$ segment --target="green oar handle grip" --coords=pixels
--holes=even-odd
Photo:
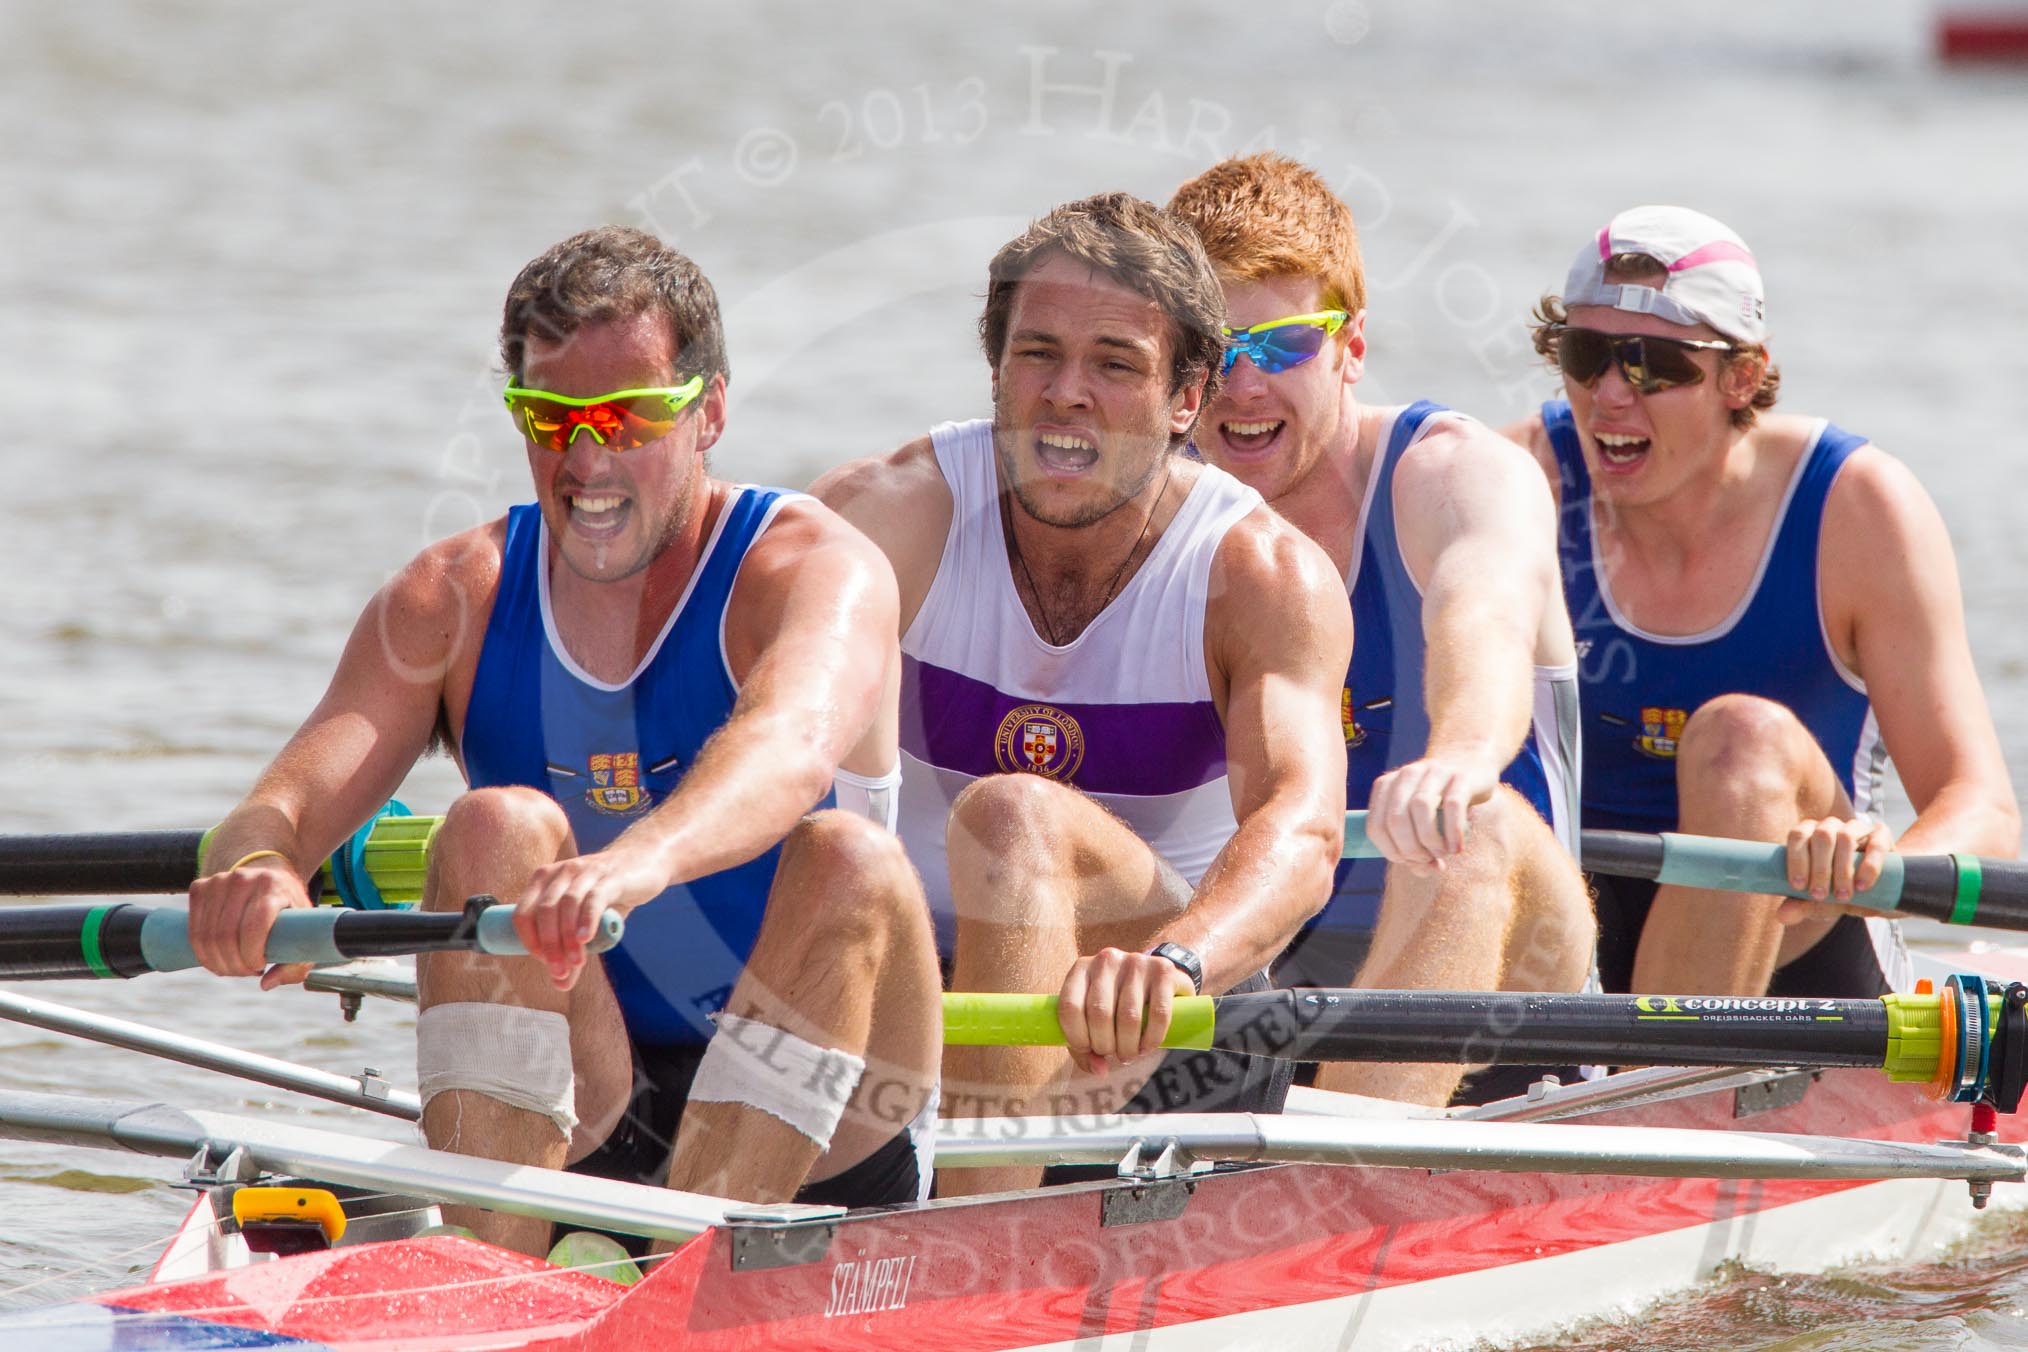
[[[1058,997],[1051,995],[987,993],[950,993],[943,995],[944,1039],[946,1045],[981,1046],[1061,1046],[1066,1041],[1057,1015]],[[1178,997],[1174,1002],[1169,1030],[1162,1045],[1174,1048],[1205,1048],[1211,1046],[1214,1027],[1214,1000],[1209,996]]]

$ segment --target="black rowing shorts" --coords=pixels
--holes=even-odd
[[[569,1172],[666,1187],[671,1156],[688,1092],[706,1048],[633,1046],[634,1090],[624,1115],[603,1143],[590,1154],[567,1167]],[[792,1199],[798,1203],[862,1207],[914,1202],[921,1196],[916,1144],[906,1127],[864,1160],[831,1177],[806,1184]]]
[[[1768,992],[1769,996],[1869,998],[1888,993],[1892,988],[1882,967],[1863,918],[1848,915],[1840,918],[1816,945],[1773,973]],[[1603,989],[1613,994],[1674,992],[1632,992],[1631,977],[1639,941],[1659,884],[1652,880],[1586,874],[1587,880],[1595,891],[1598,926],[1598,966]]]

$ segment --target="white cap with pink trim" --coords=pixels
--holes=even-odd
[[[1562,299],[1565,306],[1604,305],[1635,313],[1650,313],[1671,322],[1687,325],[1702,323],[1739,342],[1756,345],[1765,342],[1764,295],[1758,264],[1739,236],[1717,220],[1685,207],[1649,205],[1620,212],[1580,250],[1567,279]],[[1605,262],[1615,255],[1629,253],[1651,257],[1669,270],[1661,288],[1607,282]]]

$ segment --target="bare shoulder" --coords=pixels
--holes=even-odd
[[[1206,666],[1222,716],[1232,691],[1242,687],[1258,691],[1260,679],[1274,672],[1289,677],[1297,689],[1335,697],[1351,654],[1354,636],[1350,601],[1336,565],[1321,547],[1270,509],[1262,505],[1228,530],[1214,555],[1204,625]]]
[[[1530,457],[1525,444],[1469,415],[1453,411],[1434,419],[1402,461],[1404,469],[1418,465],[1450,472],[1507,472],[1526,463]]]
[[[763,651],[808,653],[812,643],[820,647],[843,642],[848,648],[892,646],[898,632],[896,586],[893,569],[877,545],[837,513],[815,499],[799,496],[783,501],[764,532],[753,542],[740,566],[725,625],[726,652],[737,680],[744,681]]]
[[[812,486],[811,492],[880,547],[892,567],[900,586],[902,627],[911,624],[936,575],[954,516],[954,500],[929,436],[912,440],[888,455],[851,462],[826,473]]]
[[[851,461],[827,471],[812,484],[809,492],[862,530],[889,519],[896,510],[921,511],[935,508],[939,502],[947,515],[951,497],[928,435],[908,442],[887,455]]]
[[[1520,446],[1528,452],[1542,470],[1554,491],[1559,480],[1560,472],[1543,417],[1539,411],[1519,421],[1510,424],[1500,430],[1500,435]]]
[[[1321,611],[1329,614],[1348,609],[1344,580],[1324,549],[1265,505],[1250,512],[1226,532],[1215,554],[1210,577],[1213,602],[1236,616],[1252,619],[1271,614],[1278,622],[1289,617]]]
[[[1456,503],[1498,503],[1504,512],[1530,501],[1548,502],[1541,492],[1547,487],[1543,466],[1522,443],[1465,414],[1451,414],[1432,425],[1401,460],[1395,474],[1395,507],[1424,505],[1434,510]]]
[[[1880,578],[1884,573],[1926,568],[1952,552],[1948,534],[1929,494],[1905,464],[1869,442],[1854,450],[1839,470],[1826,498],[1822,536],[1825,557],[1834,564],[1827,577],[1847,570]]]
[[[1543,416],[1539,410],[1499,429],[1501,435],[1539,456],[1549,448],[1548,436]]]
[[[1886,515],[1915,503],[1930,505],[1929,495],[1912,471],[1901,461],[1869,441],[1856,448],[1839,471],[1830,491],[1827,505],[1831,510],[1862,511]]]
[[[452,644],[484,624],[499,585],[506,534],[505,517],[442,539],[424,548],[384,584],[374,601],[383,629],[426,644],[432,637]]]
[[[361,611],[324,700],[298,737],[306,736],[313,725],[339,715],[362,715],[382,729],[386,747],[399,749],[397,777],[428,740],[430,724],[442,718],[452,728],[462,727],[471,678],[477,666],[500,583],[507,522],[504,517],[432,543],[393,573]]]
[[[848,575],[871,572],[891,579],[892,573],[877,545],[838,512],[817,498],[798,495],[783,501],[764,533],[752,544],[741,570],[742,583],[751,575],[792,584],[807,584],[810,580],[848,582]]]
[[[1839,656],[1875,688],[1876,704],[1883,698],[1879,665],[1915,651],[1936,655],[1939,627],[1956,635],[1941,642],[1967,664],[1956,562],[1949,533],[1933,501],[1905,465],[1869,443],[1854,450],[1839,469],[1825,500],[1818,549],[1819,593],[1826,633]],[[1891,635],[1891,647],[1881,647],[1880,635]]]

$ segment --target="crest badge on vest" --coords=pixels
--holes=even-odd
[[[1636,748],[1647,756],[1672,760],[1677,754],[1678,742],[1687,720],[1687,711],[1679,708],[1643,707],[1641,711],[1641,734],[1636,740]]]
[[[1065,712],[1050,705],[1028,704],[1013,708],[1001,721],[995,736],[995,760],[1002,771],[1037,773],[1056,780],[1071,780],[1084,755],[1084,737],[1078,722]]]
[[[587,804],[599,812],[615,815],[633,814],[650,806],[650,797],[641,782],[638,752],[594,753],[587,760],[593,786],[584,793]]]
[[[1357,747],[1366,740],[1366,731],[1358,722],[1351,688],[1347,686],[1342,688],[1341,699],[1341,721],[1345,742],[1348,748]]]

